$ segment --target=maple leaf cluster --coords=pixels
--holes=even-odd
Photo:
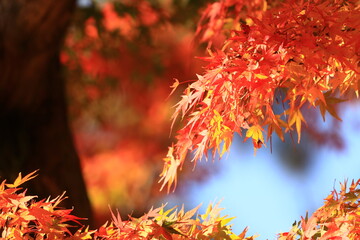
[[[211,203],[207,209],[205,214],[194,216],[200,206],[186,212],[185,212],[183,207],[179,210],[174,208],[167,210],[164,209],[164,205],[156,209],[152,209],[141,217],[139,218],[132,218],[128,221],[123,221],[119,213],[115,216],[112,212],[112,224],[101,227],[96,235],[100,237],[104,237],[112,239],[164,239],[168,240],[183,239],[237,239],[241,240],[246,239],[251,240],[255,237],[245,237],[247,230],[246,228],[240,235],[233,234],[230,225],[226,225],[234,218],[229,218],[226,216],[220,216],[221,207],[220,209],[217,203],[214,207]]]
[[[36,201],[36,196],[26,196],[26,190],[22,191],[20,185],[36,176],[36,171],[29,174],[24,177],[20,174],[13,184],[7,184],[4,180],[0,186],[0,235],[1,239],[35,239],[39,240],[44,239],[71,239],[75,240],[86,239],[162,239],[170,240],[174,239],[255,239],[252,237],[245,237],[247,228],[239,235],[235,235],[231,230],[231,225],[227,224],[233,219],[226,216],[220,216],[221,209],[218,204],[214,205],[210,204],[204,214],[196,214],[199,207],[193,209],[185,212],[183,207],[179,210],[174,208],[165,211],[165,205],[151,210],[139,218],[130,217],[130,220],[122,220],[119,212],[116,216],[112,211],[112,219],[111,223],[106,223],[97,230],[91,230],[87,227],[85,228],[77,221],[82,219],[71,215],[72,209],[63,209],[59,206],[61,201],[65,199],[64,195],[58,197],[52,200],[44,200]],[[70,227],[76,228],[71,232]]]
[[[360,183],[360,179],[356,182],[352,181],[351,185],[347,189],[347,182],[341,184],[341,191],[339,192],[335,190],[325,199],[324,205],[313,213],[312,216],[303,218],[298,223],[294,223],[292,228],[289,232],[281,233],[280,232],[278,240],[290,240],[297,239],[301,240],[306,239],[360,239],[360,222],[359,207],[360,191],[358,188]]]
[[[36,171],[22,177],[21,172],[13,184],[6,184],[5,179],[0,185],[0,237],[3,239],[62,239],[72,235],[69,229],[69,222],[78,222],[79,218],[70,214],[73,209],[61,209],[57,207],[64,198],[64,194],[51,200],[49,199],[36,202],[36,196],[27,196],[25,191],[21,191],[20,185],[36,176]],[[78,236],[83,236],[87,235],[78,233]],[[82,240],[86,238],[78,238]]]
[[[197,214],[199,207],[184,212],[184,207],[177,209],[176,207],[166,210],[164,205],[155,209],[151,208],[149,212],[138,218],[129,216],[129,220],[123,220],[118,211],[116,215],[110,209],[112,218],[110,223],[106,223],[96,230],[90,230],[79,222],[84,219],[71,215],[72,209],[61,209],[60,204],[65,199],[64,194],[54,199],[36,201],[36,196],[26,196],[26,190],[22,190],[21,185],[35,177],[36,171],[22,177],[21,172],[13,184],[7,184],[5,179],[0,185],[0,233],[1,239],[71,239],[75,240],[86,239],[92,239],[96,240],[103,239],[164,239],[168,240],[185,239],[224,239],[253,240],[257,236],[246,236],[247,227],[238,235],[232,232],[229,222],[234,218],[220,215],[222,208],[217,204],[209,204],[204,214]],[[302,217],[300,221],[294,223],[292,229],[288,232],[278,233],[278,240],[333,239],[359,239],[360,235],[360,179],[356,182],[352,181],[351,185],[347,188],[347,182],[341,184],[341,191],[334,190],[325,200],[325,204],[308,217]]]
[[[237,0],[221,0],[207,6],[202,12],[200,20],[198,22],[196,32],[196,38],[202,43],[207,43],[207,46],[210,47],[214,45],[218,46],[222,44],[230,34],[232,30],[240,28],[240,27],[245,21],[250,19],[249,16],[256,17],[261,19],[262,13],[268,8],[268,4],[266,0],[252,0],[254,1],[244,0],[241,1]],[[271,2],[276,5],[277,1],[272,1]]]
[[[318,109],[325,120],[326,112],[340,120],[334,106],[347,98],[357,98],[360,90],[359,78],[360,74],[360,8],[357,1],[322,0],[302,1],[289,0],[264,10],[260,17],[252,16],[242,19],[235,18],[238,24],[231,23],[230,35],[220,49],[209,50],[209,56],[202,59],[208,62],[203,74],[197,75],[197,79],[186,88],[180,100],[175,106],[175,111],[172,117],[174,122],[177,118],[184,119],[183,127],[176,133],[177,142],[169,148],[168,154],[164,159],[164,166],[160,181],[170,189],[172,185],[176,186],[176,175],[190,152],[194,163],[211,153],[213,157],[218,155],[222,157],[229,149],[234,133],[244,136],[244,140],[251,139],[255,150],[266,144],[275,132],[280,139],[284,141],[284,132],[296,131],[300,142],[302,126],[307,123],[303,113],[304,106]],[[222,13],[205,11],[206,24],[202,24],[206,29],[203,41],[213,41],[208,33],[216,16],[226,20],[228,8],[231,14],[237,1],[221,1],[210,6],[210,10],[219,5],[223,6],[215,8]],[[226,7],[226,3],[233,3],[232,7]],[[223,22],[219,26],[226,26]],[[223,32],[230,32],[226,28]],[[245,3],[239,0],[239,4]]]

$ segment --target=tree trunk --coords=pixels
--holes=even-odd
[[[74,207],[74,215],[91,218],[91,210],[81,170],[80,162],[73,143],[68,121],[65,88],[65,81],[63,77],[59,60],[59,53],[76,4],[76,0],[0,0],[0,177],[13,181],[19,172],[26,174],[39,168],[39,176],[30,182],[28,186],[30,194],[34,194],[44,199],[49,196],[56,197],[66,190],[68,198],[64,203],[67,208]]]

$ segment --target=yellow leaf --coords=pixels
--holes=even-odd
[[[173,89],[172,90],[170,94],[169,95],[169,96],[172,95],[179,85],[180,84],[178,80],[179,79],[174,78],[175,82],[173,83],[174,84],[169,87]]]
[[[268,78],[268,76],[261,74],[255,74],[255,77],[259,79],[264,79]]]
[[[164,165],[162,173],[160,174],[160,178],[159,182],[163,181],[160,191],[164,188],[166,184],[168,185],[167,192],[170,192],[170,188],[174,183],[174,188],[173,190],[174,192],[177,184],[177,171],[180,165],[180,161],[179,160],[174,158],[173,153],[174,149],[173,147],[169,147],[168,153],[166,157],[164,159]]]
[[[262,132],[263,130],[260,125],[253,125],[248,129],[246,133],[246,137],[245,140],[246,140],[251,137],[252,139],[253,144],[254,148],[254,154],[256,154],[256,150],[261,147],[264,142],[263,134]]]
[[[301,136],[301,122],[302,122],[306,123],[300,110],[301,109],[299,109],[295,111],[290,115],[289,122],[289,127],[290,127],[295,124],[298,136],[298,143],[300,142]]]
[[[261,140],[260,141],[264,142],[264,140],[262,130],[263,130],[260,125],[254,125],[252,126],[247,130],[246,134],[246,138],[250,138],[250,136],[253,140],[257,141]]]
[[[22,179],[21,171],[18,176],[14,182],[13,184],[6,184],[7,187],[11,188],[15,188],[19,186],[25,182],[30,180],[36,177],[37,175],[34,174],[39,170],[35,170],[24,177]]]

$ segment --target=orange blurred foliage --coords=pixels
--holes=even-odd
[[[122,2],[118,1],[96,6],[97,13],[84,16],[80,14],[66,40],[66,47],[61,56],[61,60],[68,70],[68,90],[73,129],[78,150],[82,160],[83,170],[92,203],[100,222],[105,217],[108,203],[117,207],[123,215],[130,214],[133,209],[141,214],[158,199],[159,195],[157,179],[162,167],[161,159],[170,141],[170,113],[173,102],[169,98],[170,86],[174,78],[189,79],[194,76],[200,65],[194,58],[196,50],[193,44],[195,25],[176,22],[171,14],[175,14],[176,4],[171,1],[161,1],[154,5],[147,1]],[[195,15],[184,16],[182,21],[187,21]]]

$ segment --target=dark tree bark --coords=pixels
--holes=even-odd
[[[29,192],[43,198],[50,196],[55,197],[65,191],[69,199],[65,200],[65,207],[74,207],[74,212],[77,216],[91,218],[91,209],[81,171],[80,161],[74,146],[68,121],[65,88],[65,81],[63,77],[59,60],[59,53],[76,4],[76,0],[0,0],[0,176],[13,181],[19,172],[26,174],[39,168],[39,176],[28,184]]]

